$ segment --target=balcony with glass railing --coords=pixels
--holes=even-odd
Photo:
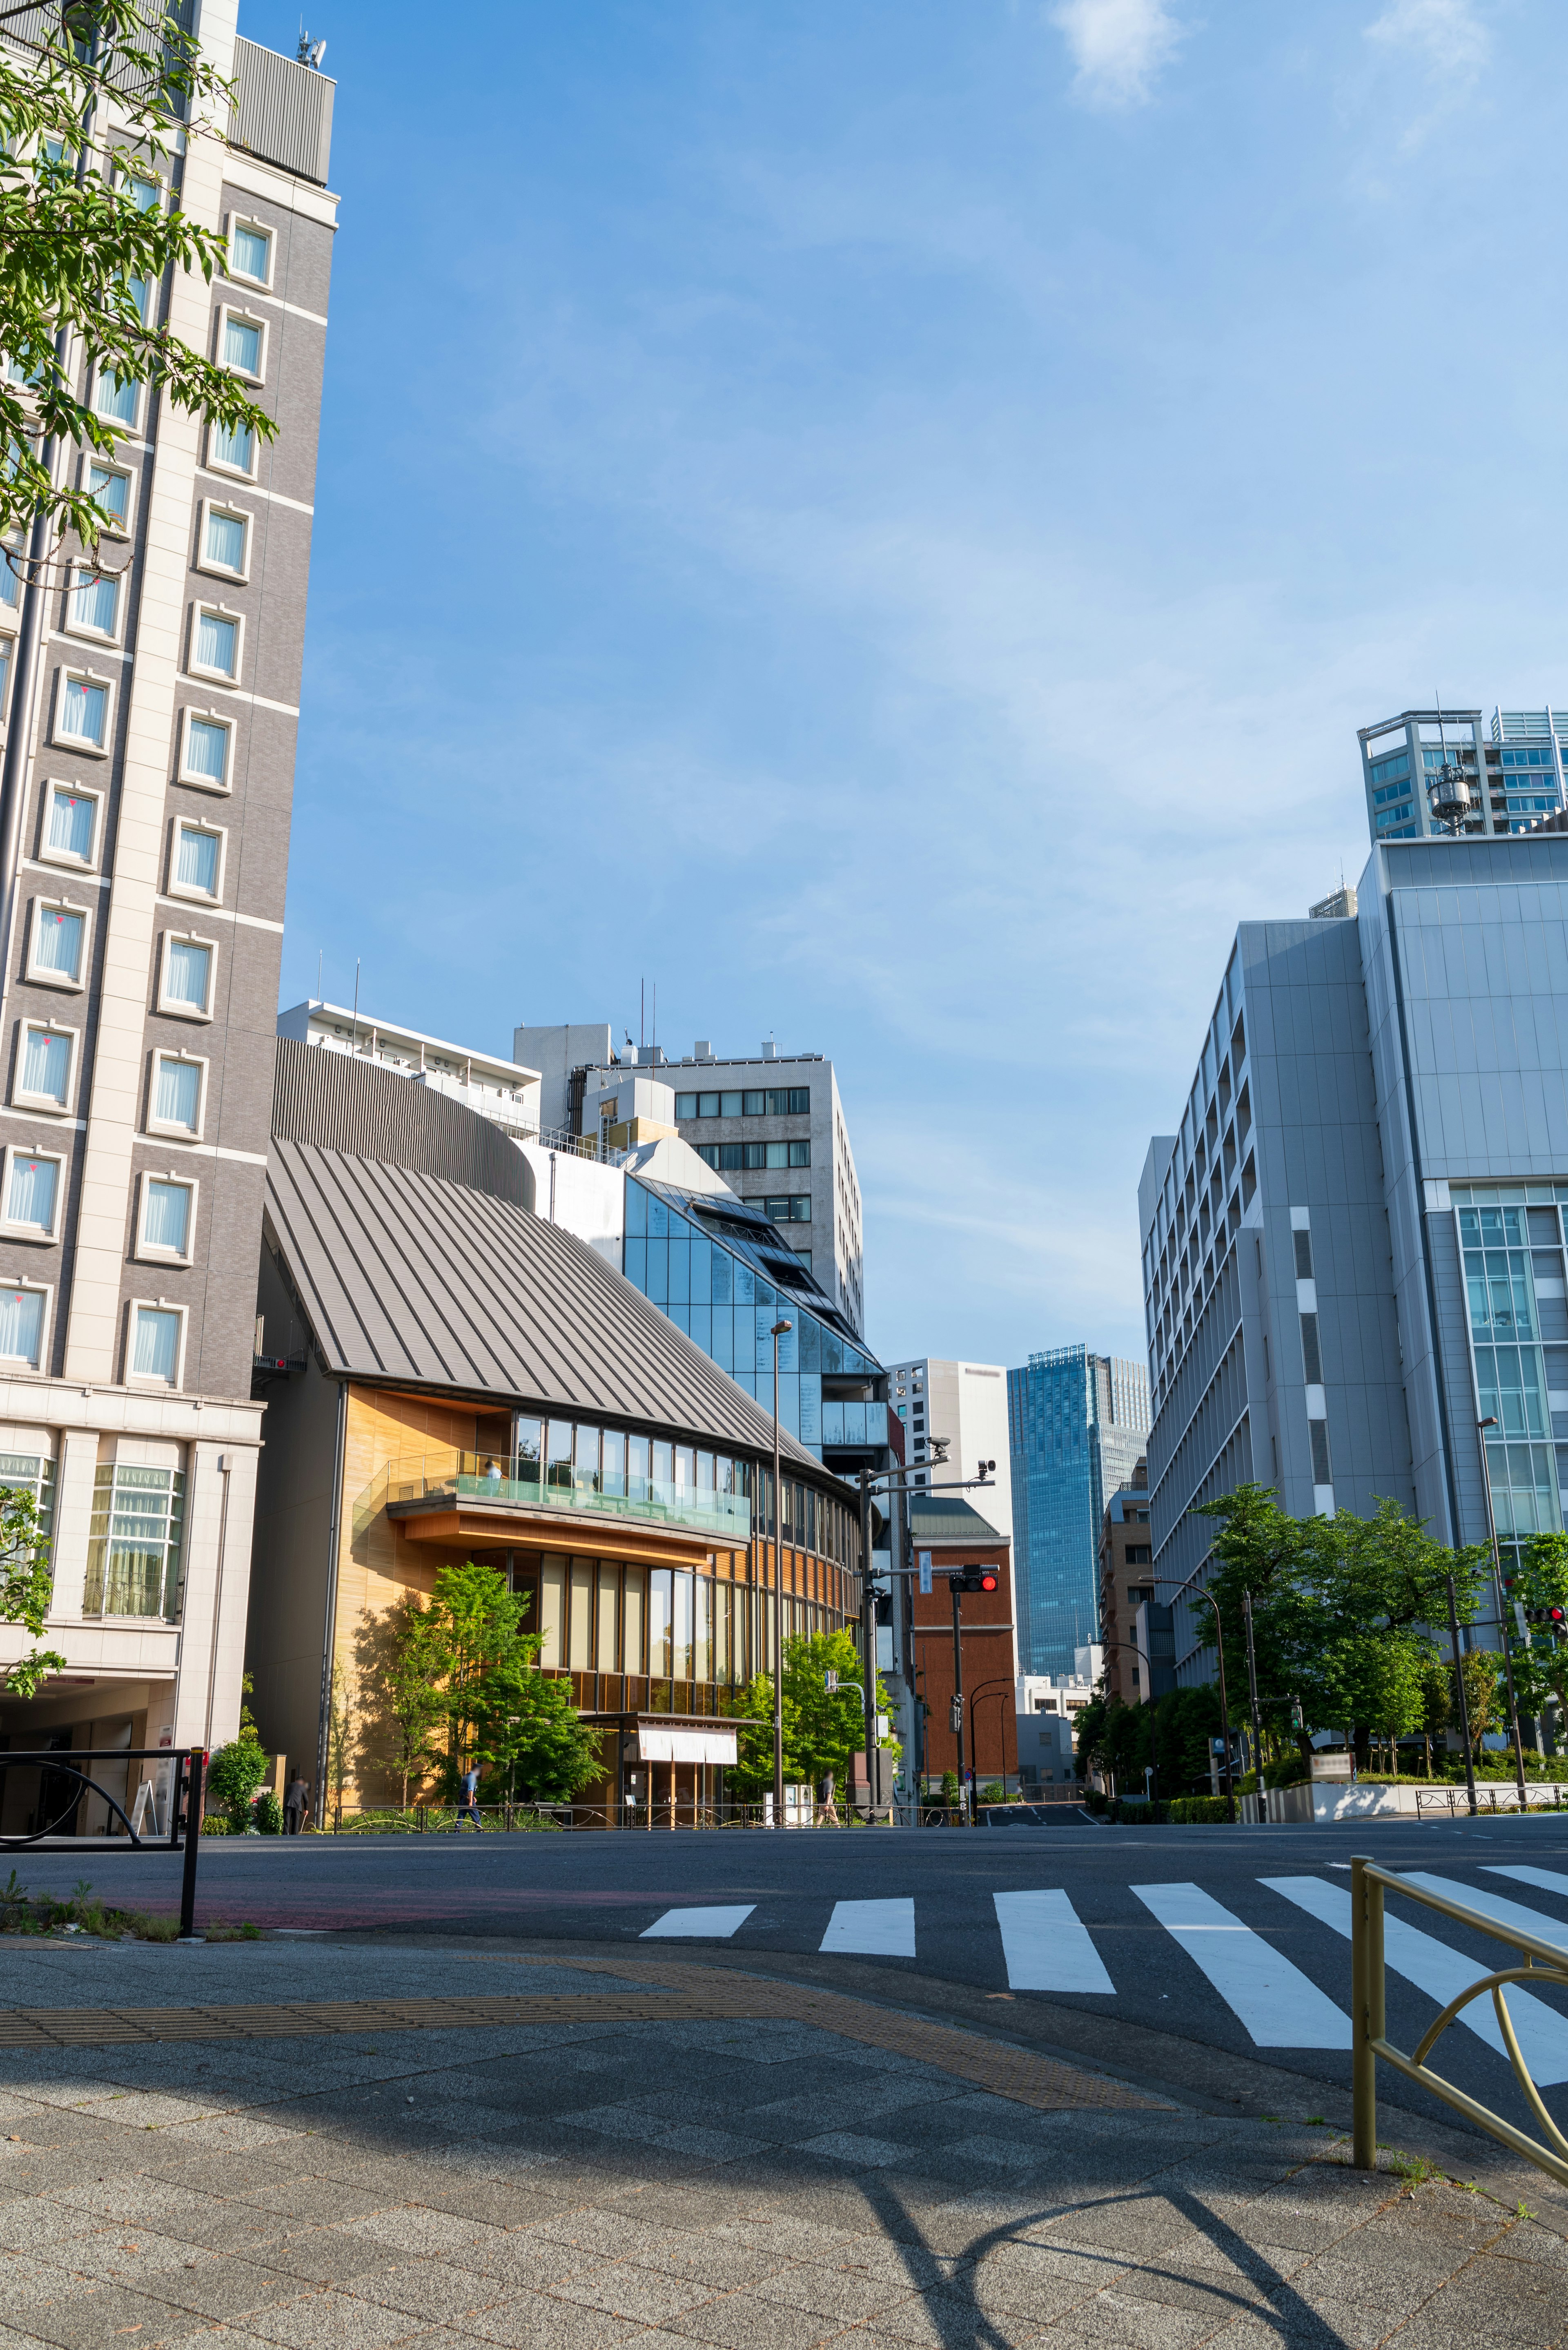
[[[659,1479],[574,1468],[571,1464],[504,1460],[493,1454],[450,1453],[407,1457],[389,1464],[363,1492],[355,1507],[357,1522],[385,1507],[402,1518],[429,1507],[494,1508],[497,1513],[522,1511],[679,1530],[705,1536],[718,1546],[745,1545],[752,1532],[749,1497]]]

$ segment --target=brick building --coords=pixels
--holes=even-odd
[[[948,1771],[975,1767],[979,1782],[1015,1780],[1018,1768],[1015,1704],[1016,1643],[1010,1542],[960,1497],[912,1495],[909,1529],[917,1573],[911,1582],[910,1641],[916,1700],[925,1706],[920,1771],[933,1781]],[[955,1689],[950,1575],[971,1565],[993,1570],[999,1578],[996,1591],[960,1594],[960,1636],[965,1711],[961,1759],[950,1717]]]

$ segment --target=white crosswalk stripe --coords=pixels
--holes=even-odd
[[[1464,1904],[1504,1926],[1512,1927],[1568,1950],[1568,1926],[1541,1911],[1510,1900],[1488,1890],[1424,1872],[1400,1871],[1407,1882]],[[1501,1950],[1496,1964],[1500,1967],[1512,1962],[1506,1950]]]
[[[1386,1969],[1412,1982],[1442,2008],[1490,1969],[1386,1911],[1385,1958]],[[1568,2022],[1528,1994],[1510,1990],[1509,2006],[1524,2059],[1538,2085],[1546,2086],[1568,2080]],[[1352,1904],[1349,1890],[1308,1877],[1259,1879],[1349,1940],[1352,1929]],[[1507,2055],[1489,1998],[1474,2002],[1458,2019],[1501,2055]]]
[[[727,1939],[733,1936],[753,1911],[755,1904],[722,1907],[694,1907],[667,1910],[640,1935],[639,1939],[687,1938]]]
[[[1568,1876],[1527,1865],[1483,1865],[1484,1874],[1501,1875],[1568,1898]]]
[[[916,1953],[914,1900],[913,1898],[836,1902],[819,1948],[821,1951],[913,1958]]]
[[[1116,1988],[1085,1927],[1079,1920],[1064,1889],[995,1893],[992,1898],[1002,1938],[1009,1987],[1013,1990],[1055,1991],[1114,1995]]]
[[[1258,2046],[1348,2049],[1351,2045],[1350,2019],[1280,1951],[1193,1884],[1178,1883],[1129,1887],[1196,1962]]]

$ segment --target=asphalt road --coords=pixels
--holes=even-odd
[[[1460,1900],[1512,1904],[1568,1953],[1568,1815],[1335,1827],[954,1831],[640,1833],[389,1839],[213,1840],[202,1847],[199,1917],[331,1936],[417,1938],[430,1950],[432,1989],[441,1976],[443,1938],[571,1953],[627,1948],[722,1958],[961,2013],[1178,2086],[1245,2074],[1247,2062],[1343,2090],[1349,2083],[1348,1862],[1353,1852],[1439,1879]],[[1391,1904],[1387,2022],[1396,2043],[1412,2048],[1448,1997],[1512,1954],[1415,1904]],[[170,1910],[179,1904],[179,1856],[21,1854],[17,1872],[33,1889],[68,1891],[80,1878],[127,1907]],[[1461,2088],[1526,2123],[1485,2000],[1443,2042],[1443,2067]],[[1568,1993],[1546,1989],[1514,2005],[1533,2072],[1559,2121],[1568,2120]],[[1390,2081],[1388,2098],[1424,2108],[1423,2094]]]

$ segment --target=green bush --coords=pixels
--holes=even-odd
[[[1265,1789],[1283,1788],[1306,1781],[1310,1774],[1308,1765],[1303,1762],[1299,1752],[1293,1753],[1264,1764],[1263,1782]]]
[[[1083,1798],[1084,1804],[1094,1814],[1103,1816],[1109,1811],[1109,1799],[1102,1789],[1085,1788]]]
[[[1168,1814],[1172,1823],[1185,1825],[1220,1823],[1227,1820],[1226,1799],[1210,1794],[1176,1798],[1168,1806]]]
[[[1114,1823],[1143,1825],[1160,1824],[1170,1816],[1171,1807],[1167,1804],[1151,1804],[1145,1797],[1117,1797],[1111,1802],[1109,1814]]]
[[[284,1825],[282,1807],[275,1790],[269,1789],[257,1797],[252,1808],[253,1825],[263,1836],[282,1835]]]
[[[227,1835],[232,1832],[227,1815],[222,1813],[211,1813],[204,1815],[202,1825],[202,1834],[203,1837],[216,1835]]]
[[[1001,1783],[990,1783],[980,1790],[979,1802],[988,1804],[1000,1804],[1009,1800],[1006,1792]]]

